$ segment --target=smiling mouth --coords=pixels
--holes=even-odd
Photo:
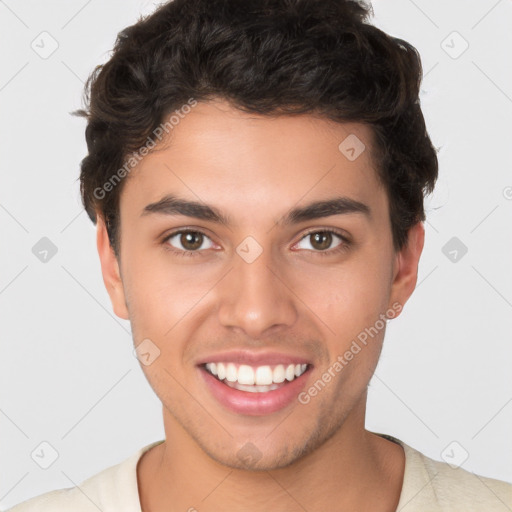
[[[205,371],[227,386],[234,389],[255,393],[264,393],[282,388],[302,375],[311,368],[309,364],[285,364],[254,366],[242,364],[240,365],[233,363],[214,362],[201,365]]]

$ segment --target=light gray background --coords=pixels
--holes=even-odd
[[[85,154],[84,121],[68,114],[80,106],[83,83],[95,65],[107,60],[117,32],[153,10],[153,2],[137,0],[0,1],[0,133],[1,155],[0,217],[1,404],[0,508],[7,508],[27,498],[57,488],[70,487],[106,467],[118,463],[146,444],[164,437],[160,406],[133,355],[129,324],[115,317],[102,282],[95,244],[95,229],[81,208],[77,182],[79,163]],[[382,359],[371,385],[367,423],[369,430],[393,434],[436,460],[450,443],[456,458],[469,454],[462,467],[479,474],[512,482],[512,438],[511,339],[512,315],[511,243],[512,185],[512,69],[510,65],[512,8],[511,1],[375,0],[375,23],[386,31],[411,42],[422,54],[425,75],[421,99],[431,137],[440,151],[440,177],[436,193],[429,199],[426,241],[417,289],[401,316],[389,324]],[[44,442],[52,444],[59,458],[45,471],[30,456]],[[41,237],[48,237],[59,251],[44,264],[31,251]],[[442,249],[454,236],[469,249],[465,255],[455,245]],[[59,46],[47,59],[36,53],[51,50],[52,38]]]

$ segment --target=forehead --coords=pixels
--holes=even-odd
[[[387,198],[376,173],[372,156],[373,134],[370,127],[359,123],[338,123],[310,115],[290,115],[268,116],[242,112],[222,100],[206,103],[199,103],[170,128],[170,136],[140,162],[132,172],[121,196],[121,207],[128,205],[141,211],[148,203],[153,202],[170,193],[222,207],[234,209],[241,215],[262,215],[261,206],[271,209],[290,206],[315,199],[327,199],[335,195],[343,195],[365,203],[372,202],[377,208],[386,208]]]

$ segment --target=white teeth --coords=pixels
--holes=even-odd
[[[229,383],[237,383],[237,389],[250,387],[252,391],[257,391],[261,388],[262,393],[264,386],[266,391],[268,391],[267,387],[274,389],[271,385],[283,383],[285,380],[291,381],[303,374],[307,368],[307,364],[291,364],[287,365],[279,364],[273,368],[268,365],[253,367],[243,364],[238,366],[233,363],[206,363],[205,368],[223,382],[224,378]]]
[[[238,377],[238,374],[236,366],[232,363],[228,363],[226,367],[226,379],[230,382],[236,382]]]
[[[270,366],[261,366],[256,369],[255,383],[258,385],[268,385],[272,384],[273,380],[273,373]]]
[[[238,369],[238,376],[237,380],[239,384],[248,385],[254,385],[255,383],[254,372],[253,368],[247,365],[241,365]]]
[[[285,378],[285,370],[283,365],[278,365],[274,368],[273,373],[273,382],[277,383],[281,383],[284,382]]]
[[[240,390],[255,393],[259,393],[271,391],[279,388],[278,384],[264,385],[243,385],[236,382],[235,383],[227,382],[226,384],[230,387]]]
[[[216,366],[218,380],[224,380],[226,376],[226,372],[224,364],[220,363],[219,362]],[[208,368],[208,365],[205,366]]]

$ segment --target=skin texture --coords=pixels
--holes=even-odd
[[[402,448],[364,429],[367,388],[381,351],[385,327],[306,405],[296,401],[276,413],[255,416],[235,414],[218,403],[204,384],[196,364],[201,357],[232,349],[283,352],[305,357],[313,366],[304,389],[309,388],[350,346],[353,340],[395,304],[403,306],[414,289],[425,234],[421,222],[410,229],[408,245],[398,253],[393,247],[387,195],[377,176],[371,156],[372,129],[359,123],[335,123],[309,115],[269,117],[243,113],[221,100],[197,105],[173,130],[169,142],[144,158],[125,182],[120,199],[120,260],[113,255],[101,217],[98,222],[97,242],[104,281],[117,316],[131,321],[135,346],[149,338],[161,353],[150,365],[140,365],[162,404],[166,442],[148,451],[138,464],[138,482],[143,512],[163,510],[262,510],[271,506],[278,510],[340,510],[396,510],[403,478],[404,458]],[[286,226],[278,222],[291,208],[339,196],[349,197],[368,205],[371,214],[346,213]],[[182,216],[158,214],[141,215],[145,206],[168,194],[212,205],[231,219],[229,226]],[[197,229],[206,235],[198,251],[182,257],[165,248],[186,251],[179,235],[165,242],[164,237],[181,228]],[[367,148],[352,162],[337,148],[349,134],[355,134]],[[262,249],[260,257],[248,264],[235,250],[248,235],[254,238]],[[336,229],[351,241],[347,245],[334,235],[324,251],[307,231],[321,232]],[[247,463],[236,454],[251,442],[259,454]]]

